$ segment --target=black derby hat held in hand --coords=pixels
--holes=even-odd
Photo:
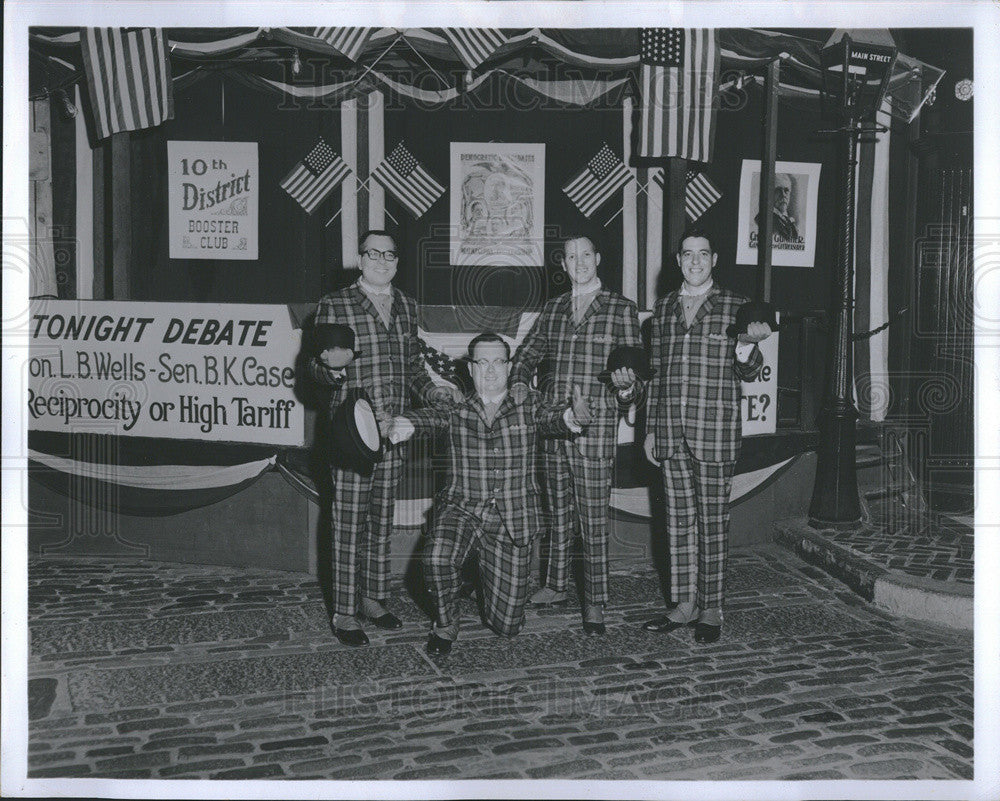
[[[380,427],[368,395],[363,388],[349,389],[346,396],[332,417],[330,435],[331,443],[331,462],[342,468],[368,476],[383,456],[383,447]]]
[[[610,381],[612,372],[621,368],[631,368],[640,380],[649,380],[655,371],[650,367],[647,353],[642,347],[634,346],[617,346],[609,355],[605,370],[598,375],[599,380],[606,382]]]
[[[321,354],[326,350],[336,347],[351,350],[356,359],[362,352],[355,349],[355,333],[352,328],[346,325],[337,323],[318,323],[313,328],[312,334],[317,354]]]
[[[772,331],[777,331],[778,327],[775,317],[774,307],[769,303],[759,300],[751,300],[739,307],[736,314],[735,323],[728,326],[726,332],[728,337],[736,338],[741,334],[746,333],[749,324],[755,322],[767,323]]]

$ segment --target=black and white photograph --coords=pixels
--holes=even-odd
[[[1000,430],[1000,159],[993,144],[1000,111],[1000,3],[636,2],[173,3],[17,1],[4,5],[2,794],[7,797],[864,799],[999,798]]]

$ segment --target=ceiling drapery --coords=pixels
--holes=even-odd
[[[554,102],[571,106],[588,106],[623,91],[632,91],[632,79],[639,65],[639,30],[630,28],[575,29],[501,29],[505,41],[474,70],[468,70],[460,54],[441,28],[373,28],[353,61],[308,28],[166,28],[175,90],[181,90],[220,69],[264,91],[334,104],[375,89],[414,104],[448,103],[464,92],[474,97],[494,80],[512,81]],[[815,97],[820,86],[820,42],[765,29],[719,29],[722,90],[732,86],[740,74],[759,75],[767,64],[780,57],[782,64],[779,94],[786,98]],[[32,56],[44,59],[47,87],[33,87],[33,92],[72,82],[82,70],[79,29],[34,28],[30,38]],[[903,114],[911,114],[944,74],[941,70],[900,53],[889,86],[889,95],[896,98]]]

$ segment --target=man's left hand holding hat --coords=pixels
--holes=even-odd
[[[347,366],[354,358],[354,352],[348,349],[339,347],[334,347],[325,350],[319,355],[320,360],[328,367],[335,370],[341,369]]]
[[[769,324],[765,322],[752,322],[747,325],[747,331],[738,335],[738,341],[745,344],[754,343],[759,343],[771,335],[772,330]]]
[[[313,334],[316,342],[316,349],[319,361],[332,370],[341,370],[361,354],[355,347],[355,332],[347,325],[331,323],[323,323],[315,326]]]

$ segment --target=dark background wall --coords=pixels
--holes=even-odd
[[[340,113],[336,107],[293,107],[276,95],[251,88],[220,72],[176,93],[174,120],[131,136],[133,300],[221,302],[308,302],[354,277],[342,265],[339,219],[323,227],[339,206],[341,193],[338,189],[309,217],[279,187],[280,180],[322,135],[336,151],[340,149]],[[386,208],[400,223],[387,222],[397,235],[403,256],[396,284],[425,304],[484,304],[533,309],[568,286],[558,267],[558,249],[568,232],[594,231],[602,244],[601,277],[610,288],[621,289],[622,215],[603,225],[620,207],[620,192],[588,221],[560,190],[606,140],[620,154],[622,138],[620,95],[592,108],[567,108],[522,89],[515,94],[498,78],[475,95],[435,109],[391,102],[386,113],[386,153],[401,140],[445,187],[449,182],[449,143],[455,141],[542,142],[546,144],[545,266],[534,268],[451,267],[448,263],[449,198],[447,193],[418,221],[389,195]],[[256,262],[172,259],[168,258],[166,144],[170,140],[258,141],[260,180],[259,258]],[[822,162],[816,267],[810,268],[775,267],[773,283],[774,300],[785,312],[824,308],[829,297],[829,277],[834,231],[821,223],[834,215],[828,186],[833,177],[832,148],[814,133],[819,124],[815,107],[783,99],[779,116],[778,159]],[[700,221],[716,235],[720,255],[718,275],[722,282],[750,295],[756,288],[755,268],[734,265],[739,182],[742,159],[760,157],[761,90],[751,85],[742,94],[738,108],[723,108],[719,113],[714,161],[706,170],[724,196]],[[54,118],[57,174],[64,183],[73,175],[72,123]],[[57,192],[55,217],[73,228],[73,192]],[[666,262],[658,289],[662,293],[677,285],[680,275],[665,242]]]

